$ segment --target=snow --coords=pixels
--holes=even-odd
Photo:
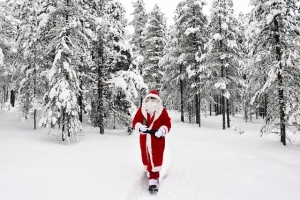
[[[99,129],[84,125],[83,129],[85,136],[80,141],[62,142],[58,141],[59,136],[54,132],[48,135],[45,129],[33,130],[33,122],[31,118],[22,124],[18,115],[12,108],[10,112],[0,110],[0,178],[0,199],[44,200],[89,199],[131,200],[158,199],[191,200],[206,199],[221,200],[228,199],[232,200],[241,199],[245,200],[262,199],[280,200],[285,199],[294,200],[299,199],[300,171],[300,147],[289,144],[283,146],[278,140],[277,135],[271,134],[260,137],[259,130],[262,123],[261,117],[257,120],[253,116],[253,122],[246,122],[239,116],[232,117],[231,122],[232,128],[221,130],[221,116],[202,117],[202,128],[195,124],[184,123],[180,122],[180,115],[174,111],[169,112],[172,119],[172,130],[166,137],[167,142],[166,146],[163,178],[158,196],[151,196],[146,192],[147,184],[144,170],[140,158],[138,132],[128,135],[124,129],[106,129],[104,135],[99,135]],[[244,130],[243,134],[239,134],[238,130]]]
[[[1,47],[0,49],[0,66],[3,65],[4,61],[4,57]]]
[[[134,59],[134,63],[135,61],[136,65],[141,65],[139,64],[143,63],[144,59],[144,56],[140,55],[139,55]]]
[[[272,22],[274,17],[274,15],[270,14],[266,17],[266,19],[268,24]]]
[[[38,30],[40,30],[44,27],[45,27],[49,19],[49,15],[45,13],[41,13],[38,18],[39,21],[39,25]]]
[[[222,80],[214,84],[214,87],[218,89],[225,90],[226,88],[226,83]]]
[[[102,24],[103,20],[101,17],[96,17],[95,20],[95,24],[99,26],[103,25]]]
[[[188,36],[188,35],[196,33],[198,30],[199,32],[199,27],[195,28],[192,27],[188,28],[187,28],[184,34]]]
[[[227,23],[222,23],[221,28],[224,30],[228,30],[228,26]]]
[[[217,34],[213,35],[214,40],[218,40],[217,41],[222,39],[222,37],[219,33],[215,33]]]

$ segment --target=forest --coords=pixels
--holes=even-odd
[[[174,19],[174,25],[168,26],[163,12],[157,5],[148,13],[143,0],[133,1],[133,20],[128,22],[125,17],[126,11],[121,1],[113,0],[5,0],[0,2],[0,99],[1,109],[15,107],[22,115],[23,120],[34,118],[33,130],[38,126],[56,130],[61,134],[61,140],[79,139],[82,134],[83,117],[102,134],[107,127],[120,126],[132,133],[131,121],[133,113],[140,104],[147,91],[154,89],[158,90],[166,108],[180,112],[181,121],[201,125],[201,116],[222,115],[222,121],[218,122],[220,129],[230,128],[230,117],[240,112],[246,121],[251,121],[253,117],[263,116],[264,120],[259,134],[278,134],[283,145],[289,140],[287,132],[295,133],[300,132],[300,0],[251,0],[252,10],[249,14],[233,15],[233,0],[213,0],[211,12],[209,16],[203,12],[204,0],[182,0],[177,6]],[[131,35],[126,28],[130,26],[134,29]]]

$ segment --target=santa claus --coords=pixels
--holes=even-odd
[[[137,111],[135,115],[132,123],[132,127],[140,133],[140,145],[142,161],[145,167],[149,173],[149,191],[154,192],[158,191],[157,185],[159,178],[159,171],[161,170],[163,161],[163,155],[165,147],[165,135],[170,131],[171,125],[171,121],[167,111],[162,105],[162,103],[159,94],[156,90],[151,90],[146,96],[143,101],[142,105]]]

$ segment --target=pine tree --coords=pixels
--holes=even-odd
[[[125,11],[122,5],[117,1],[103,1],[99,2],[93,1],[89,3],[89,17],[91,26],[85,28],[85,32],[90,40],[91,47],[90,54],[92,62],[90,64],[91,83],[91,87],[95,90],[90,92],[97,92],[97,96],[90,94],[89,95],[91,99],[90,120],[94,126],[100,127],[100,134],[104,134],[104,129],[116,122],[125,126],[129,127],[131,118],[130,113],[132,113],[132,100],[137,97],[131,94],[137,94],[136,89],[139,84],[128,84],[136,82],[131,77],[136,75],[135,71],[129,70],[130,62],[132,57],[131,53],[131,49],[125,33],[126,22],[124,17]],[[122,85],[119,84],[121,81]]]
[[[264,94],[268,94],[268,108],[266,120],[261,130],[261,134],[266,133],[275,132],[279,134],[281,142],[286,146],[286,127],[299,127],[299,92],[300,88],[299,69],[299,57],[300,53],[299,42],[299,9],[295,1],[281,0],[252,0],[251,4],[255,6],[251,13],[249,27],[247,31],[247,35],[249,39],[250,55],[254,59],[256,70],[265,75],[264,83],[256,93],[252,101],[258,100]],[[261,67],[257,66],[261,63]]]
[[[168,30],[167,34],[166,45],[164,51],[164,57],[160,60],[160,64],[164,72],[164,75],[162,79],[162,92],[160,93],[164,100],[165,105],[173,109],[179,110],[181,111],[182,119],[180,120],[184,121],[184,113],[182,108],[181,110],[181,104],[183,107],[183,102],[181,99],[182,95],[180,90],[181,82],[180,65],[178,62],[178,58],[181,53],[181,49],[179,47],[177,35],[177,30],[175,26],[171,26]]]
[[[17,50],[18,46],[16,41],[20,30],[20,20],[19,20],[21,13],[20,9],[23,2],[19,0],[13,1],[6,0],[4,3],[4,13],[3,11],[4,17],[3,38],[1,38],[4,42],[6,48],[7,46],[5,59],[6,63],[6,75],[5,79],[7,80],[6,84],[6,99],[10,101],[10,105],[15,108],[16,99],[18,95],[17,91],[18,89],[21,77],[20,69],[22,65],[22,57],[20,58]],[[10,96],[10,98],[7,97]]]
[[[235,95],[237,90],[239,89],[240,81],[240,62],[242,57],[240,54],[242,48],[239,42],[239,37],[241,34],[238,29],[236,20],[233,14],[233,5],[232,0],[215,0],[212,5],[212,11],[208,30],[211,39],[208,42],[206,46],[206,52],[200,60],[204,65],[200,72],[205,73],[206,77],[204,88],[211,88],[211,95],[221,96],[221,111],[223,118],[222,120],[223,124],[222,128],[225,129],[226,125],[225,114],[226,114],[225,107],[225,97],[228,101],[231,95]]]
[[[62,140],[73,138],[74,139],[79,139],[80,137],[79,133],[81,130],[81,125],[78,115],[80,111],[77,101],[77,96],[80,89],[78,78],[76,72],[75,58],[77,58],[76,54],[80,52],[76,40],[80,40],[80,31],[78,31],[80,14],[80,8],[76,2],[77,1],[65,0],[63,1],[56,2],[56,7],[52,11],[48,19],[48,24],[51,25],[55,22],[55,28],[49,30],[48,37],[51,37],[50,44],[54,44],[55,56],[52,67],[49,71],[48,80],[49,78],[49,89],[45,95],[44,99],[44,116],[41,121],[43,127],[51,127],[58,126],[62,135]]]
[[[133,55],[132,62],[132,67],[137,69],[139,74],[143,76],[143,66],[145,50],[145,46],[143,44],[144,37],[144,33],[148,17],[146,12],[145,5],[143,0],[138,0],[134,2],[133,1],[134,12],[132,13],[133,17],[133,20],[128,24],[133,26],[134,32],[131,36],[130,38],[131,38],[130,42],[132,46]],[[139,91],[140,95],[140,100],[139,104],[142,105],[143,94],[142,92],[144,91]]]
[[[108,88],[105,88],[106,93],[105,100],[105,104],[108,109],[106,113],[105,120],[105,125],[110,124],[117,121],[119,125],[123,125],[128,128],[128,130],[131,134],[131,114],[133,111],[133,99],[138,96],[132,95],[137,93],[135,84],[129,84],[136,81],[130,76],[135,76],[134,72],[129,71],[130,61],[132,56],[131,53],[131,48],[126,38],[125,31],[126,24],[125,17],[125,11],[121,3],[117,1],[111,1],[109,5],[106,9],[106,17],[110,22],[108,31],[107,33],[109,38],[105,38],[105,45],[109,45],[107,51],[114,52],[108,59],[112,61],[108,70],[108,81],[110,84]],[[118,85],[120,80],[124,85]],[[113,44],[110,44],[112,40]]]
[[[132,3],[134,8],[134,12],[132,13],[133,17],[133,19],[130,23],[129,25],[132,25],[134,30],[134,32],[132,36],[131,37],[131,42],[133,46],[133,51],[136,56],[134,57],[143,56],[145,47],[143,47],[143,32],[146,26],[147,20],[148,19],[147,16],[144,1],[142,0],[136,0],[136,1]]]
[[[251,100],[257,90],[260,86],[261,77],[262,75],[257,71],[252,70],[254,65],[253,59],[249,56],[249,52],[248,43],[245,33],[241,37],[240,41],[243,45],[243,50],[242,48],[243,56],[243,64],[241,72],[243,76],[243,82],[245,85],[241,88],[240,101],[235,101],[238,103],[232,106],[234,110],[238,108],[239,110],[243,115],[246,122],[250,119],[251,122],[252,118],[252,112],[255,111],[256,113],[256,118],[258,118],[258,112],[261,107],[262,107],[261,102],[257,102],[257,103],[253,105],[251,104]],[[240,13],[238,18],[239,24],[240,29],[242,33],[244,33],[248,25],[249,18],[249,14],[244,15]]]
[[[184,7],[185,3],[184,0],[177,5],[174,18],[175,24],[168,29],[166,40],[166,45],[164,49],[164,55],[160,61],[160,63],[164,71],[164,75],[162,81],[162,89],[165,101],[167,106],[174,106],[180,110],[181,116],[181,121],[184,122],[185,120],[185,102],[187,101],[186,97],[185,80],[187,78],[183,60],[181,56],[184,53],[180,46],[181,43],[179,39],[183,33],[178,27],[180,27],[180,19],[185,13]]]
[[[196,116],[196,123],[200,124],[200,84],[199,86],[200,81],[199,77],[200,77],[199,63],[197,58],[200,58],[203,53],[204,47],[206,40],[206,33],[205,33],[207,21],[206,17],[202,11],[205,2],[197,0],[188,0],[183,3],[183,7],[184,11],[176,22],[179,33],[179,37],[180,47],[182,49],[182,53],[180,56],[182,60],[185,70],[187,74],[186,76],[187,78],[186,82],[189,87],[187,87],[187,92],[191,98],[188,101],[196,103],[189,105],[195,109],[190,109],[194,112],[189,114],[191,116]]]
[[[1,98],[0,103],[4,103],[8,102],[9,98],[9,89],[11,85],[11,79],[14,74],[15,74],[13,68],[11,67],[14,62],[15,54],[14,46],[15,42],[16,35],[17,23],[15,19],[12,14],[13,14],[12,9],[13,11],[13,5],[8,3],[8,1],[1,1],[0,4],[0,28],[1,26],[0,33],[0,46],[2,54],[2,62],[0,68],[0,87]]]
[[[33,1],[23,1],[20,9],[21,11],[19,20],[21,21],[19,34],[17,42],[18,44],[18,52],[20,57],[24,59],[22,60],[23,66],[23,78],[20,83],[19,92],[19,104],[24,118],[27,119],[28,115],[31,110],[33,111],[34,123],[34,129],[36,129],[37,109],[42,98],[41,90],[42,82],[43,82],[40,76],[41,73],[39,65],[42,63],[40,45],[39,40],[40,36],[39,27],[40,20],[39,19],[42,13],[40,10],[40,1],[37,0]]]
[[[166,20],[164,15],[161,11],[157,4],[156,4],[153,9],[150,13],[146,27],[144,40],[143,45],[146,47],[145,52],[145,56],[143,70],[143,76],[145,81],[150,89],[155,89],[160,90],[161,86],[161,80],[163,75],[161,67],[159,65],[159,61],[163,56],[163,52],[166,41]]]

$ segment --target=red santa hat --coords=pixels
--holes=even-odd
[[[161,101],[161,99],[159,95],[158,91],[155,90],[151,90],[145,97],[145,99],[150,98],[148,97],[153,97]]]

